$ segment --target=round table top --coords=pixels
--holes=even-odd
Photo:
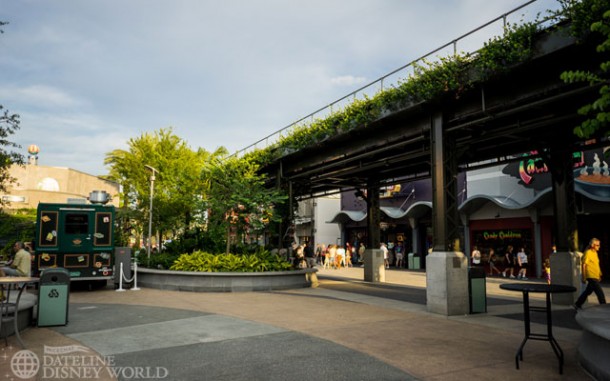
[[[507,290],[524,292],[545,293],[564,293],[575,292],[576,288],[572,286],[568,285],[553,284],[537,283],[506,283],[504,284],[500,284],[500,288]]]
[[[39,282],[39,278],[31,277],[14,277],[7,276],[3,277],[0,277],[0,284],[4,284],[23,283],[32,283]]]

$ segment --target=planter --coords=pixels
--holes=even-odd
[[[264,272],[192,272],[150,269],[146,268],[138,268],[137,278],[138,286],[150,288],[169,290],[203,292],[235,292],[280,290],[301,288],[317,286],[316,268],[290,271]]]

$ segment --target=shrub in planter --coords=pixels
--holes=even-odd
[[[279,256],[268,252],[261,252],[254,254],[235,255],[233,254],[212,254],[200,251],[196,251],[191,254],[182,254],[169,269],[179,271],[216,272],[253,272],[276,271],[283,271],[292,269],[292,265]]]

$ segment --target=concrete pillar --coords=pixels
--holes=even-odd
[[[426,258],[427,304],[427,311],[448,316],[468,314],[470,310],[469,305],[468,266],[468,260],[464,253],[451,251],[447,252],[434,251]]]
[[[551,279],[553,284],[570,285],[576,287],[577,291],[573,293],[564,293],[552,295],[553,303],[561,305],[570,305],[574,303],[580,294],[582,284],[580,267],[581,269],[581,261],[582,253],[566,252],[559,252],[550,255]]]
[[[379,249],[366,249],[364,255],[364,281],[371,282],[385,282],[385,270],[383,250]]]

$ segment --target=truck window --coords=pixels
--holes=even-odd
[[[89,228],[88,215],[84,214],[68,213],[65,217],[65,234],[89,234]]]

